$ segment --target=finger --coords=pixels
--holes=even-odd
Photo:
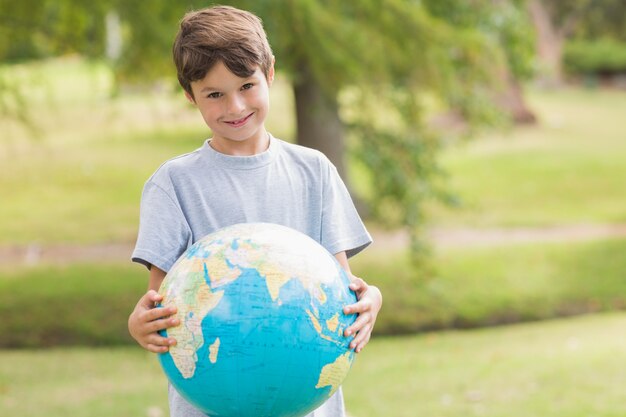
[[[366,346],[369,341],[371,337],[371,331],[370,331],[368,332],[367,332],[366,336],[362,341],[358,342],[356,349],[355,347],[355,352],[358,353]]]
[[[344,307],[344,314],[348,315],[356,313],[359,314],[369,311],[371,308],[371,301],[367,300],[360,300],[359,302]]]
[[[158,307],[150,309],[149,311],[145,312],[144,317],[145,321],[152,321],[164,318],[169,317],[177,313],[177,308],[172,306],[173,307],[166,307],[162,308]]]
[[[146,329],[148,333],[155,333],[168,328],[176,326],[180,324],[180,320],[175,317],[170,317],[166,318],[152,321],[147,324]]]
[[[159,346],[172,346],[177,344],[177,342],[175,338],[171,337],[165,337],[161,336],[157,333],[153,333],[149,335],[144,339],[145,343],[154,345]]]
[[[169,337],[163,337],[158,335],[158,332],[150,335],[144,339],[144,343],[146,346],[152,346],[158,348],[161,352],[164,347],[166,351],[171,347],[176,345],[177,343],[176,339]]]
[[[365,313],[358,316],[357,320],[348,327],[344,332],[345,336],[349,336],[357,333],[363,329],[367,323],[371,322],[371,315],[366,313]]]
[[[368,323],[362,329],[357,332],[355,337],[350,343],[350,348],[353,349],[361,347],[362,348],[369,340],[371,333],[372,326]]]
[[[169,346],[165,346],[150,344],[148,344],[144,347],[148,350],[154,353],[164,353],[168,351],[169,350]]]

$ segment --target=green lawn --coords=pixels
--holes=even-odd
[[[446,417],[459,416],[478,416],[525,417],[530,416],[555,417],[622,416],[626,414],[626,404],[623,400],[623,387],[626,381],[623,363],[626,358],[626,316],[622,313],[474,331],[436,333],[404,338],[381,339],[364,350],[346,384],[347,404],[354,415],[363,417],[387,415],[397,417],[432,416]]]
[[[626,380],[623,364],[626,358],[626,313],[590,316],[572,319],[461,332],[443,332],[404,337],[374,339],[358,357],[344,386],[348,410],[354,417],[407,416],[467,417],[471,416],[526,417],[531,416],[554,417],[622,416],[626,414],[623,391]],[[48,417],[166,416],[166,393],[165,380],[153,355],[136,348],[95,349],[73,348],[65,349],[3,351],[0,360],[0,408],[8,415],[26,417],[44,414]]]
[[[167,386],[155,356],[138,348],[95,349],[84,348],[68,349],[3,351],[0,360],[0,407],[3,411],[3,415],[26,416],[91,417],[101,416],[132,417],[144,416],[149,417],[164,416],[164,413],[150,414],[151,410],[165,410],[167,402]]]
[[[619,91],[573,89],[547,92],[531,91],[528,96],[530,105],[537,113],[541,123],[537,126],[517,128],[507,132],[489,134],[477,139],[448,148],[442,155],[442,164],[449,171],[451,187],[462,200],[462,208],[455,210],[436,209],[431,213],[437,225],[472,227],[538,226],[585,223],[626,223],[626,194],[622,192],[626,175],[626,146],[623,117],[626,112],[626,96]]]

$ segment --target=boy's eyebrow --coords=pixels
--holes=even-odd
[[[210,91],[221,91],[221,89],[219,88],[208,86],[204,86],[206,87],[201,88],[200,92],[202,93]],[[248,81],[247,79],[246,81]]]
[[[213,91],[218,91],[221,89],[219,88],[218,88],[210,86],[205,86],[201,88],[200,92]],[[254,80],[255,78],[254,76],[250,76],[250,77],[243,78],[242,81],[244,83],[249,82]]]

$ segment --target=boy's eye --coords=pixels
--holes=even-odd
[[[213,99],[221,97],[221,93],[217,92],[214,92],[209,94],[208,93],[207,98],[211,98]]]
[[[253,84],[251,83],[247,83],[242,86],[242,90],[246,90],[252,88],[253,86]]]

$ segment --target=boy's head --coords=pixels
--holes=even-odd
[[[183,18],[173,46],[173,54],[179,81],[184,90],[193,98],[191,83],[203,79],[208,71],[218,62],[222,62],[230,71],[239,77],[244,78],[249,77],[258,67],[268,77],[273,64],[273,55],[260,19],[251,13],[228,6],[216,6],[188,13]]]

